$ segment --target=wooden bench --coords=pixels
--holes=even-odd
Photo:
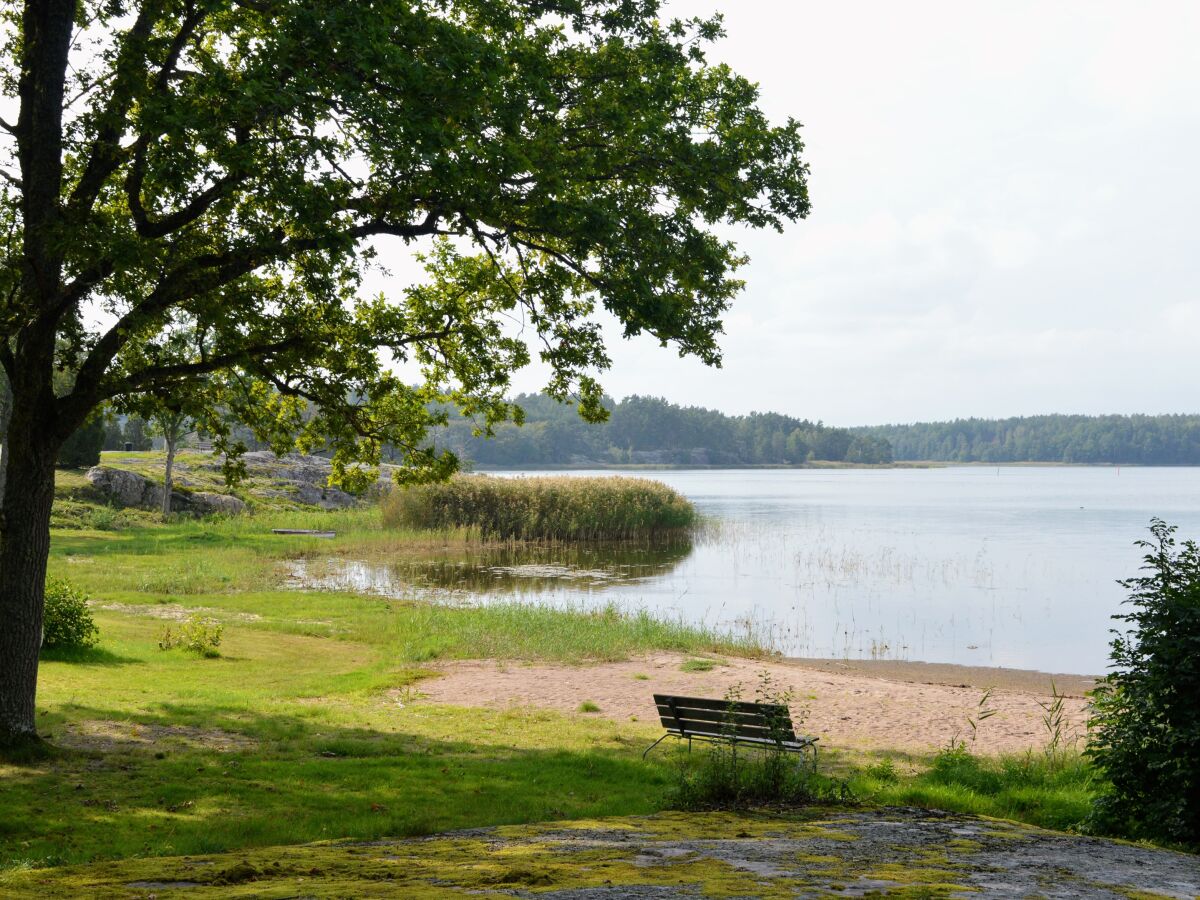
[[[654,698],[663,726],[667,732],[643,752],[643,759],[662,741],[671,736],[688,740],[690,750],[693,739],[728,743],[735,747],[741,745],[801,754],[811,751],[814,772],[817,764],[817,736],[796,736],[787,705],[673,696],[655,694]]]

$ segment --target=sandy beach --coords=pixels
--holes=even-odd
[[[425,702],[466,706],[547,708],[574,715],[602,716],[618,721],[658,722],[652,693],[723,697],[732,686],[741,684],[743,697],[752,700],[761,676],[765,673],[781,688],[792,691],[792,711],[799,730],[820,736],[825,747],[922,753],[937,750],[956,739],[965,740],[976,753],[995,754],[1043,748],[1048,738],[1043,705],[1051,703],[1051,681],[1065,698],[1064,710],[1071,735],[1083,736],[1086,714],[1083,692],[1091,686],[1091,677],[918,663],[827,660],[769,660],[725,659],[708,672],[682,672],[686,656],[664,653],[622,662],[574,666],[487,660],[447,663],[434,666],[440,676],[420,683]],[[977,716],[984,691],[992,688],[986,707],[996,711],[973,731],[968,720]],[[578,712],[585,700],[599,707],[598,713]]]

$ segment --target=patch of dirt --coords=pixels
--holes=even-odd
[[[96,609],[177,622],[182,622],[194,615],[201,615],[225,621],[254,622],[264,619],[259,613],[235,612],[207,607],[188,607],[178,604],[145,604],[101,603],[93,601],[89,604]]]
[[[837,672],[788,661],[727,659],[708,671],[680,671],[685,655],[661,654],[630,661],[578,666],[482,661],[455,662],[432,666],[442,677],[422,682],[420,689],[427,702],[462,706],[547,708],[570,714],[601,716],[615,720],[659,723],[653,693],[722,698],[735,683],[743,686],[743,699],[752,699],[761,673],[766,672],[781,687],[793,690],[792,711],[797,730],[820,736],[823,745],[854,749],[926,752],[944,747],[955,738],[967,740],[973,753],[1000,754],[1044,746],[1049,736],[1042,719],[1050,696],[1003,688],[994,689],[986,705],[996,713],[980,722],[974,741],[968,718],[979,716],[981,688],[903,681],[854,672]],[[1083,736],[1086,721],[1085,702],[1080,696],[1064,699],[1064,714],[1072,735]],[[596,704],[600,711],[588,714],[577,712],[584,700]]]
[[[63,731],[55,736],[54,744],[71,749],[105,753],[117,751],[147,751],[168,749],[172,747],[215,750],[219,752],[241,751],[255,748],[259,743],[251,737],[217,728],[201,728],[179,725],[160,725],[110,720],[85,720],[66,724]]]

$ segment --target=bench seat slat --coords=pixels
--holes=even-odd
[[[658,706],[672,706],[681,709],[707,710],[721,712],[731,711],[736,712],[762,715],[768,711],[772,714],[790,715],[787,707],[781,704],[765,704],[743,701],[730,701],[707,698],[680,697],[656,694],[652,696]]]
[[[681,730],[687,732],[717,736],[724,735],[770,739],[778,738],[783,740],[794,739],[795,735],[791,730],[784,732],[774,732],[770,729],[764,727],[744,726],[728,726],[721,723],[684,720],[662,717],[661,722],[664,728]]]
[[[717,722],[768,728],[774,723],[781,731],[792,732],[792,724],[790,716],[785,713],[756,714],[679,708],[675,709],[660,704],[657,709],[662,719],[674,718],[689,721]]]

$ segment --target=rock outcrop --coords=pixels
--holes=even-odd
[[[101,466],[97,466],[88,470],[85,476],[94,489],[119,506],[151,509],[161,507],[163,488],[135,472]]]
[[[339,489],[328,486],[328,480],[333,468],[329,460],[316,456],[297,454],[278,456],[268,451],[253,451],[245,454],[242,458],[248,474],[257,478],[270,480],[272,484],[264,493],[297,503],[327,509],[339,509],[353,506],[357,501],[354,496]]]
[[[350,507],[359,501],[355,496],[327,484],[332,470],[329,459],[292,453],[281,457],[267,451],[254,451],[243,456],[247,477],[242,493],[249,493],[269,504],[310,506],[328,510]],[[223,461],[218,457],[181,454],[176,460],[176,484],[179,489],[172,492],[173,511],[199,515],[220,514],[231,515],[241,513],[247,506],[242,500],[229,494],[200,490],[201,485],[221,484],[218,475]],[[86,476],[93,489],[107,500],[118,506],[156,510],[162,507],[163,487],[159,482],[138,472],[106,466],[97,466],[88,471]],[[380,484],[385,487],[391,482],[387,475],[381,475]]]
[[[96,466],[86,472],[86,478],[94,489],[117,506],[157,510],[163,506],[163,486],[135,472],[102,466]],[[172,491],[172,511],[204,516],[215,514],[235,515],[245,511],[246,505],[240,498],[230,495],[207,492]]]

